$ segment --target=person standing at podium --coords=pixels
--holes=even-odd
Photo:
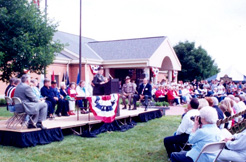
[[[100,92],[103,91],[102,83],[103,84],[104,84],[108,82],[108,79],[107,78],[103,76],[104,71],[103,67],[100,66],[98,69],[98,72],[94,77],[92,82],[94,86],[93,89],[93,95],[100,95],[100,94],[105,92]]]

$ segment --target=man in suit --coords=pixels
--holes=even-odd
[[[16,112],[25,112],[32,117],[33,121],[36,122],[36,127],[34,124],[30,119],[28,122],[28,127],[29,129],[38,127],[36,128],[47,129],[42,125],[42,121],[46,120],[47,112],[47,104],[44,102],[39,101],[36,97],[32,89],[29,84],[30,84],[30,76],[26,74],[21,77],[21,82],[16,88],[14,96],[20,98],[23,104],[16,104],[15,106]]]
[[[133,110],[136,110],[136,102],[140,99],[142,101],[143,101],[145,107],[145,111],[147,111],[148,105],[148,99],[151,99],[152,93],[151,95],[152,89],[152,87],[148,82],[147,78],[145,78],[144,77],[143,82],[140,86],[138,90],[138,94],[134,95],[133,100],[134,107]]]
[[[51,102],[52,106],[47,107],[49,108],[48,111],[48,118],[53,119],[54,117],[53,112],[54,114],[55,108],[55,107],[59,99],[56,95],[55,91],[54,90],[51,86],[51,84],[50,80],[46,78],[44,81],[44,85],[41,89],[41,95],[44,97],[46,97],[46,100]]]
[[[52,88],[54,92],[56,97],[58,98],[57,105],[58,103],[57,109],[55,113],[58,117],[61,117],[63,111],[64,112],[68,112],[69,110],[68,103],[63,96],[63,95],[60,94],[60,90],[57,88],[57,84],[56,80],[55,80],[51,82],[51,90]]]
[[[104,84],[108,82],[108,79],[103,76],[104,71],[103,68],[104,67],[99,67],[98,70],[98,72],[94,77],[92,82],[94,86],[93,91],[93,95],[102,95],[104,94],[104,90],[102,84]]]

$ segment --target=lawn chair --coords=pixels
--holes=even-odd
[[[216,162],[217,159],[224,148],[226,143],[224,142],[218,142],[214,143],[206,144],[202,149],[195,162],[198,162],[200,157],[203,153],[213,154],[217,154],[217,155],[213,162]]]
[[[17,113],[15,110],[14,113],[14,118],[13,123],[12,121],[10,125],[7,125],[7,129],[8,128],[16,129],[19,124],[21,124],[21,128],[22,130],[23,126],[27,126],[26,119],[27,114],[25,112]],[[19,99],[21,98],[15,97],[12,98],[13,104],[13,105],[22,104],[22,101]]]

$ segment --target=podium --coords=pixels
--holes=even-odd
[[[113,93],[119,93],[119,79],[110,79],[107,83],[99,85],[96,85],[93,89],[93,94],[94,96],[103,95],[109,95]]]
[[[96,85],[93,89],[93,96],[109,95],[115,93],[119,93],[119,79],[110,79],[107,83],[99,85]],[[119,100],[118,103],[117,114],[115,115],[119,116],[120,115]]]

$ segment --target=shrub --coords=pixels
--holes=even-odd
[[[163,106],[163,103],[161,102],[157,102],[156,101],[155,106]]]
[[[165,101],[163,102],[163,106],[164,106],[168,107],[169,105],[169,103]]]
[[[136,107],[139,107],[140,106],[140,102],[136,102]]]
[[[5,99],[0,99],[0,106],[6,106],[6,104],[7,104]]]

